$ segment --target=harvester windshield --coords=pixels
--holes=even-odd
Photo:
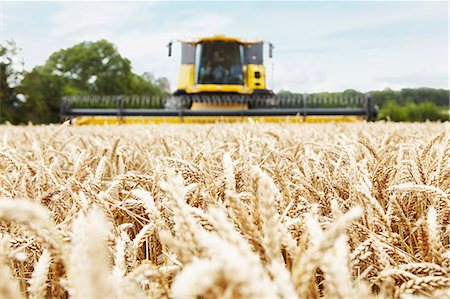
[[[229,42],[215,41],[213,42],[202,42],[197,45],[196,54],[196,76],[197,84],[235,84],[240,85],[244,84],[243,59],[243,46],[236,42]]]

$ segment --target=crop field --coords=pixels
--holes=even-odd
[[[0,126],[0,298],[353,298],[448,298],[450,285],[450,123],[395,124],[380,123],[283,125],[263,124],[173,125],[72,127],[68,125],[34,126]]]

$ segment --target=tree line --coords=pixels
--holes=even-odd
[[[371,96],[373,104],[378,107],[379,111],[377,119],[380,120],[405,121],[444,121],[449,120],[450,102],[450,97],[449,90],[444,89],[426,88],[404,88],[400,90],[394,90],[387,88],[381,91],[370,91],[365,93],[351,89],[348,89],[342,92],[327,92],[312,94],[324,97],[332,97],[337,98],[342,97],[346,98],[355,97],[360,97],[367,93]],[[282,90],[277,94],[286,95],[299,95],[288,90]]]
[[[18,58],[18,48],[12,40],[0,46],[0,123],[8,122],[16,124],[29,122],[38,123],[59,122],[60,99],[65,95],[109,95],[113,94],[130,95],[153,95],[158,96],[168,94],[170,88],[168,78],[155,78],[150,72],[139,75],[132,72],[131,61],[119,54],[116,46],[107,40],[100,40],[95,42],[83,42],[66,49],[62,49],[51,54],[44,64],[34,67],[30,72],[26,72],[23,67],[23,63]]]

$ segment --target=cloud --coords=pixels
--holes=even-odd
[[[167,57],[167,42],[178,38],[187,39],[220,33],[249,38],[259,38],[272,41],[275,45],[275,88],[304,92],[341,90],[351,88],[365,91],[388,86],[447,86],[448,42],[446,3],[396,2],[318,2],[266,2],[216,2],[45,2],[24,4],[4,2],[4,38],[14,38],[23,51],[27,69],[43,63],[52,52],[69,47],[84,40],[94,41],[104,38],[117,45],[120,53],[131,60],[134,72],[140,73],[151,71],[157,76],[165,76],[169,78],[173,90],[176,85],[180,56],[179,46],[175,46],[172,59]],[[272,61],[267,60],[268,72],[270,78]]]
[[[448,76],[442,75],[442,71],[438,73],[428,68],[429,69],[424,69],[418,72],[394,76],[383,76],[375,78],[378,81],[385,82],[385,86],[390,88],[397,89],[401,88],[405,86],[416,87],[429,87],[442,88],[448,80]],[[419,85],[418,82],[422,82]]]

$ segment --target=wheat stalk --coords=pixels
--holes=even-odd
[[[29,285],[28,291],[30,298],[34,298],[36,299],[41,298],[45,298],[47,289],[47,283],[49,267],[51,262],[51,257],[49,251],[44,251],[36,264],[31,278],[29,281],[30,287]]]
[[[448,123],[401,124],[388,122],[348,124],[267,124],[253,122],[242,124],[100,126],[84,127],[68,126],[0,126],[0,247],[0,298],[75,298],[85,296],[93,298],[290,298],[342,298],[445,297],[449,291],[450,245],[450,139]]]

